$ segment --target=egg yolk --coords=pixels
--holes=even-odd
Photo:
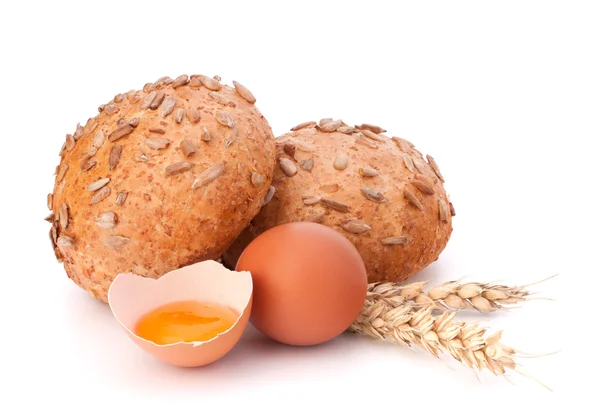
[[[219,304],[194,301],[181,301],[167,304],[159,307],[142,316],[135,327],[135,334],[145,339],[161,345],[183,342],[206,341],[231,328],[236,321],[238,316],[232,309]]]

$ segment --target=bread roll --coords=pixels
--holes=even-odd
[[[242,251],[253,239],[266,230],[280,224],[297,221],[314,221],[333,228],[348,238],[359,251],[366,265],[370,282],[387,281],[403,281],[435,261],[446,245],[451,235],[454,210],[443,187],[444,180],[434,159],[428,155],[425,159],[410,141],[396,137],[387,137],[381,127],[365,124],[351,127],[339,120],[326,119],[316,122],[303,123],[276,139],[277,153],[277,165],[268,202],[226,253],[224,259],[226,265],[233,267]]]
[[[197,75],[183,75],[173,79],[165,77],[138,90],[116,95],[108,104],[100,106],[98,114],[67,137],[60,154],[53,194],[48,195],[50,237],[57,259],[62,262],[69,277],[94,297],[105,302],[111,281],[119,272],[131,272],[153,278],[179,267],[206,259],[218,259],[260,209],[271,181],[275,163],[275,147],[271,128],[254,104],[255,99],[248,89],[234,81],[234,88],[221,84],[220,79]]]

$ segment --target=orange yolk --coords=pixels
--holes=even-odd
[[[233,310],[225,306],[214,303],[206,303],[195,301],[180,301],[161,306],[142,316],[137,323],[134,334],[160,345],[183,342],[206,341],[231,328],[239,316]]]

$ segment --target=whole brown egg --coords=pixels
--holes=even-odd
[[[310,222],[296,222],[279,225],[265,232],[251,242],[242,253],[236,265],[236,271],[250,271],[253,282],[253,306],[250,321],[257,329],[270,338],[281,343],[299,346],[316,345],[332,339],[344,332],[358,316],[366,299],[368,279],[365,266],[359,253],[350,241],[337,232],[323,225]]]

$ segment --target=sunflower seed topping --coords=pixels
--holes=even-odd
[[[57,175],[57,179],[60,183],[65,176],[69,168],[69,165],[67,164],[63,164],[58,168]]]
[[[78,123],[76,127],[76,130],[73,136],[74,141],[77,141],[83,136],[84,132],[84,128]]]
[[[108,115],[113,115],[119,112],[119,107],[118,109],[115,105],[109,104],[104,106],[104,112]]]
[[[361,191],[364,196],[368,199],[374,202],[380,203],[384,203],[388,201],[381,192],[378,191],[372,188],[364,187],[362,187]]]
[[[194,75],[194,77],[198,79],[202,84],[205,87],[213,91],[217,91],[221,89],[221,85],[218,80],[202,75]]]
[[[103,131],[102,130],[98,130],[94,133],[93,140],[91,146],[94,148],[99,149],[103,144],[105,140],[105,135]]]
[[[348,212],[350,209],[348,206],[340,202],[331,199],[325,198],[321,198],[320,203],[321,204],[336,211],[344,213]]]
[[[134,129],[134,127],[128,124],[126,124],[119,127],[115,130],[109,134],[108,139],[110,142],[114,142],[126,136],[131,133]]]
[[[106,186],[105,186],[101,188],[101,189],[94,193],[93,197],[90,200],[90,205],[93,205],[98,203],[110,195],[110,187]]]
[[[121,236],[117,235],[113,235],[104,239],[104,244],[108,247],[116,248],[121,247],[128,243],[131,239]]]
[[[363,221],[355,219],[350,219],[342,222],[341,227],[346,231],[350,233],[356,234],[360,234],[365,232],[371,230],[371,227]]]
[[[209,132],[206,127],[203,127],[201,135],[201,139],[206,142],[210,142],[211,140],[211,136]]]
[[[413,159],[413,162],[416,168],[419,172],[420,173],[424,175],[427,175],[428,172],[424,163],[419,160],[415,159]]]
[[[187,171],[193,167],[193,164],[188,162],[182,161],[180,162],[176,162],[171,164],[167,166],[165,170],[166,170],[167,174],[172,175],[174,175]]]
[[[191,140],[185,139],[187,140],[183,140],[180,144],[180,148],[184,155],[184,156],[189,158],[191,156],[196,152],[196,148]]]
[[[355,143],[361,145],[366,146],[373,149],[377,149],[378,147],[373,141],[366,138],[363,134],[360,133],[355,135],[356,137]]]
[[[53,210],[53,194],[51,193],[50,192],[47,196],[47,206],[49,210]]]
[[[95,166],[97,162],[95,160],[87,158],[83,159],[80,165],[80,169],[84,172],[89,170]]]
[[[268,190],[265,196],[262,206],[264,206],[269,203],[272,199],[274,195],[276,190],[274,186],[270,185]]]
[[[290,156],[291,158],[295,159],[296,146],[294,144],[286,143],[283,147],[284,152]]]
[[[139,162],[146,162],[149,160],[148,156],[141,151],[137,151],[134,156],[134,161]]]
[[[408,238],[404,236],[393,236],[395,237],[390,237],[382,239],[381,240],[381,244],[386,245],[404,245],[408,243]]]
[[[168,139],[156,136],[151,136],[145,140],[146,145],[152,149],[156,150],[163,149],[167,148],[169,146],[170,142]]]
[[[159,113],[163,118],[169,115],[174,109],[176,104],[176,100],[172,97],[168,97],[163,100],[163,101],[160,107]]]
[[[385,139],[379,135],[369,130],[362,130],[361,133],[368,138],[373,140],[381,142],[385,142]]]
[[[149,106],[149,109],[154,110],[156,110],[162,103],[165,97],[165,93],[162,91],[158,91],[156,94],[156,95],[153,100]]]
[[[122,192],[118,194],[115,201],[116,206],[117,205],[123,205],[125,202],[127,198],[128,194],[127,192]]]
[[[115,213],[111,211],[107,211],[99,214],[95,220],[96,225],[101,228],[106,229],[110,229],[114,228],[117,222],[117,217]]]
[[[69,247],[73,246],[74,242],[73,239],[67,236],[63,235],[62,235],[58,237],[56,243],[58,246],[65,247]]]
[[[311,157],[311,159],[306,159],[299,162],[300,167],[305,170],[310,172],[311,171],[312,171],[314,165],[314,161]]]
[[[450,217],[450,212],[447,205],[442,199],[438,199],[439,217],[439,219],[443,222],[448,222]]]
[[[290,129],[292,131],[296,131],[307,128],[315,127],[317,124],[316,122],[312,121],[307,121],[309,122],[305,122],[301,123]]]
[[[188,117],[191,123],[196,124],[200,121],[201,117],[201,113],[200,110],[194,107],[191,107],[188,111]]]
[[[328,123],[333,121],[333,119],[331,118],[324,118],[319,121],[319,127],[321,127]]]
[[[323,223],[326,217],[326,215],[324,214],[313,214],[306,216],[303,220],[303,221],[312,222],[320,224]]]
[[[436,175],[440,180],[443,184],[445,182],[443,177],[440,171],[439,167],[437,163],[433,157],[429,155],[426,155],[426,158],[430,166],[433,170]]]
[[[348,165],[348,157],[344,154],[339,153],[336,157],[334,161],[334,168],[338,170],[344,170]]]
[[[62,230],[66,230],[68,226],[69,222],[69,210],[67,204],[63,202],[60,207],[59,210],[59,223]]]
[[[53,223],[55,219],[55,215],[54,212],[51,212],[49,215],[44,218],[44,220],[50,223]]]
[[[260,187],[264,182],[264,178],[263,175],[260,174],[255,172],[252,172],[251,179],[252,184],[256,187]]]
[[[188,76],[184,74],[185,75],[181,75],[176,78],[171,85],[173,89],[174,89],[187,84],[189,81],[189,80]]]
[[[415,170],[413,161],[411,157],[408,154],[402,153],[401,156],[407,169],[411,172],[414,173]]]
[[[72,151],[75,147],[75,142],[74,138],[71,134],[67,134],[66,136],[65,145],[66,143],[65,147],[66,151]]]
[[[320,186],[319,189],[320,191],[328,193],[332,193],[336,192],[340,189],[340,185],[336,183],[332,184],[328,184]]]
[[[302,196],[303,203],[306,205],[313,205],[318,203],[321,201],[321,197],[317,196],[312,196],[306,195],[308,196]]]
[[[234,118],[228,113],[222,110],[218,110],[215,115],[218,122],[222,125],[227,127],[232,128],[236,125]]]
[[[412,146],[407,140],[394,136],[393,135],[392,139],[402,151],[407,153],[410,152],[413,147]]]
[[[409,202],[411,204],[417,208],[421,211],[423,211],[424,207],[420,200],[416,197],[416,196],[409,188],[405,187],[403,192],[404,196]]]
[[[379,174],[378,171],[372,168],[367,166],[368,167],[363,167],[359,168],[359,174],[364,177],[374,177],[378,175]]]
[[[222,161],[215,163],[196,176],[195,180],[192,185],[192,190],[202,187],[210,183],[224,174],[225,170],[225,163]]]
[[[87,190],[91,192],[94,192],[100,189],[106,185],[110,182],[110,178],[106,177],[95,181],[91,183],[87,186]]]
[[[286,158],[279,158],[279,166],[286,176],[291,177],[297,174],[297,168],[296,166],[290,159]]]
[[[156,97],[157,93],[158,92],[154,91],[150,93],[142,100],[142,101],[140,105],[140,109],[144,110],[149,108],[152,103]]]
[[[358,129],[363,130],[368,130],[376,134],[381,134],[379,133],[387,132],[386,130],[378,126],[370,124],[360,124],[362,125],[358,125],[354,126]]]
[[[453,204],[450,202],[449,201],[449,205],[451,216],[455,216],[456,214]]]
[[[185,114],[185,112],[183,108],[177,108],[174,113],[174,119],[177,124],[181,124],[183,121]]]
[[[117,144],[115,144],[111,149],[109,155],[109,170],[113,170],[117,165],[121,157],[122,151],[122,146]]]
[[[417,179],[411,179],[411,183],[420,191],[424,194],[431,195],[435,193],[434,189],[425,182],[421,180]]]
[[[226,96],[222,94],[217,92],[211,91],[210,93],[209,91],[209,96],[218,103],[224,106],[236,107],[237,106],[235,102]]]
[[[139,124],[140,119],[136,117],[129,120],[128,125],[133,126],[131,127],[136,128]]]
[[[248,102],[252,104],[256,103],[256,99],[252,93],[245,87],[236,81],[233,81],[233,84],[236,90],[240,96]]]
[[[336,120],[334,121],[332,120],[320,126],[319,129],[323,132],[333,132],[337,130],[342,124],[342,120]]]
[[[158,135],[163,135],[165,134],[165,130],[161,128],[150,128],[148,131],[151,133],[160,134]]]
[[[342,133],[350,135],[351,134],[359,132],[359,130],[355,128],[347,126],[341,126],[335,131]]]

